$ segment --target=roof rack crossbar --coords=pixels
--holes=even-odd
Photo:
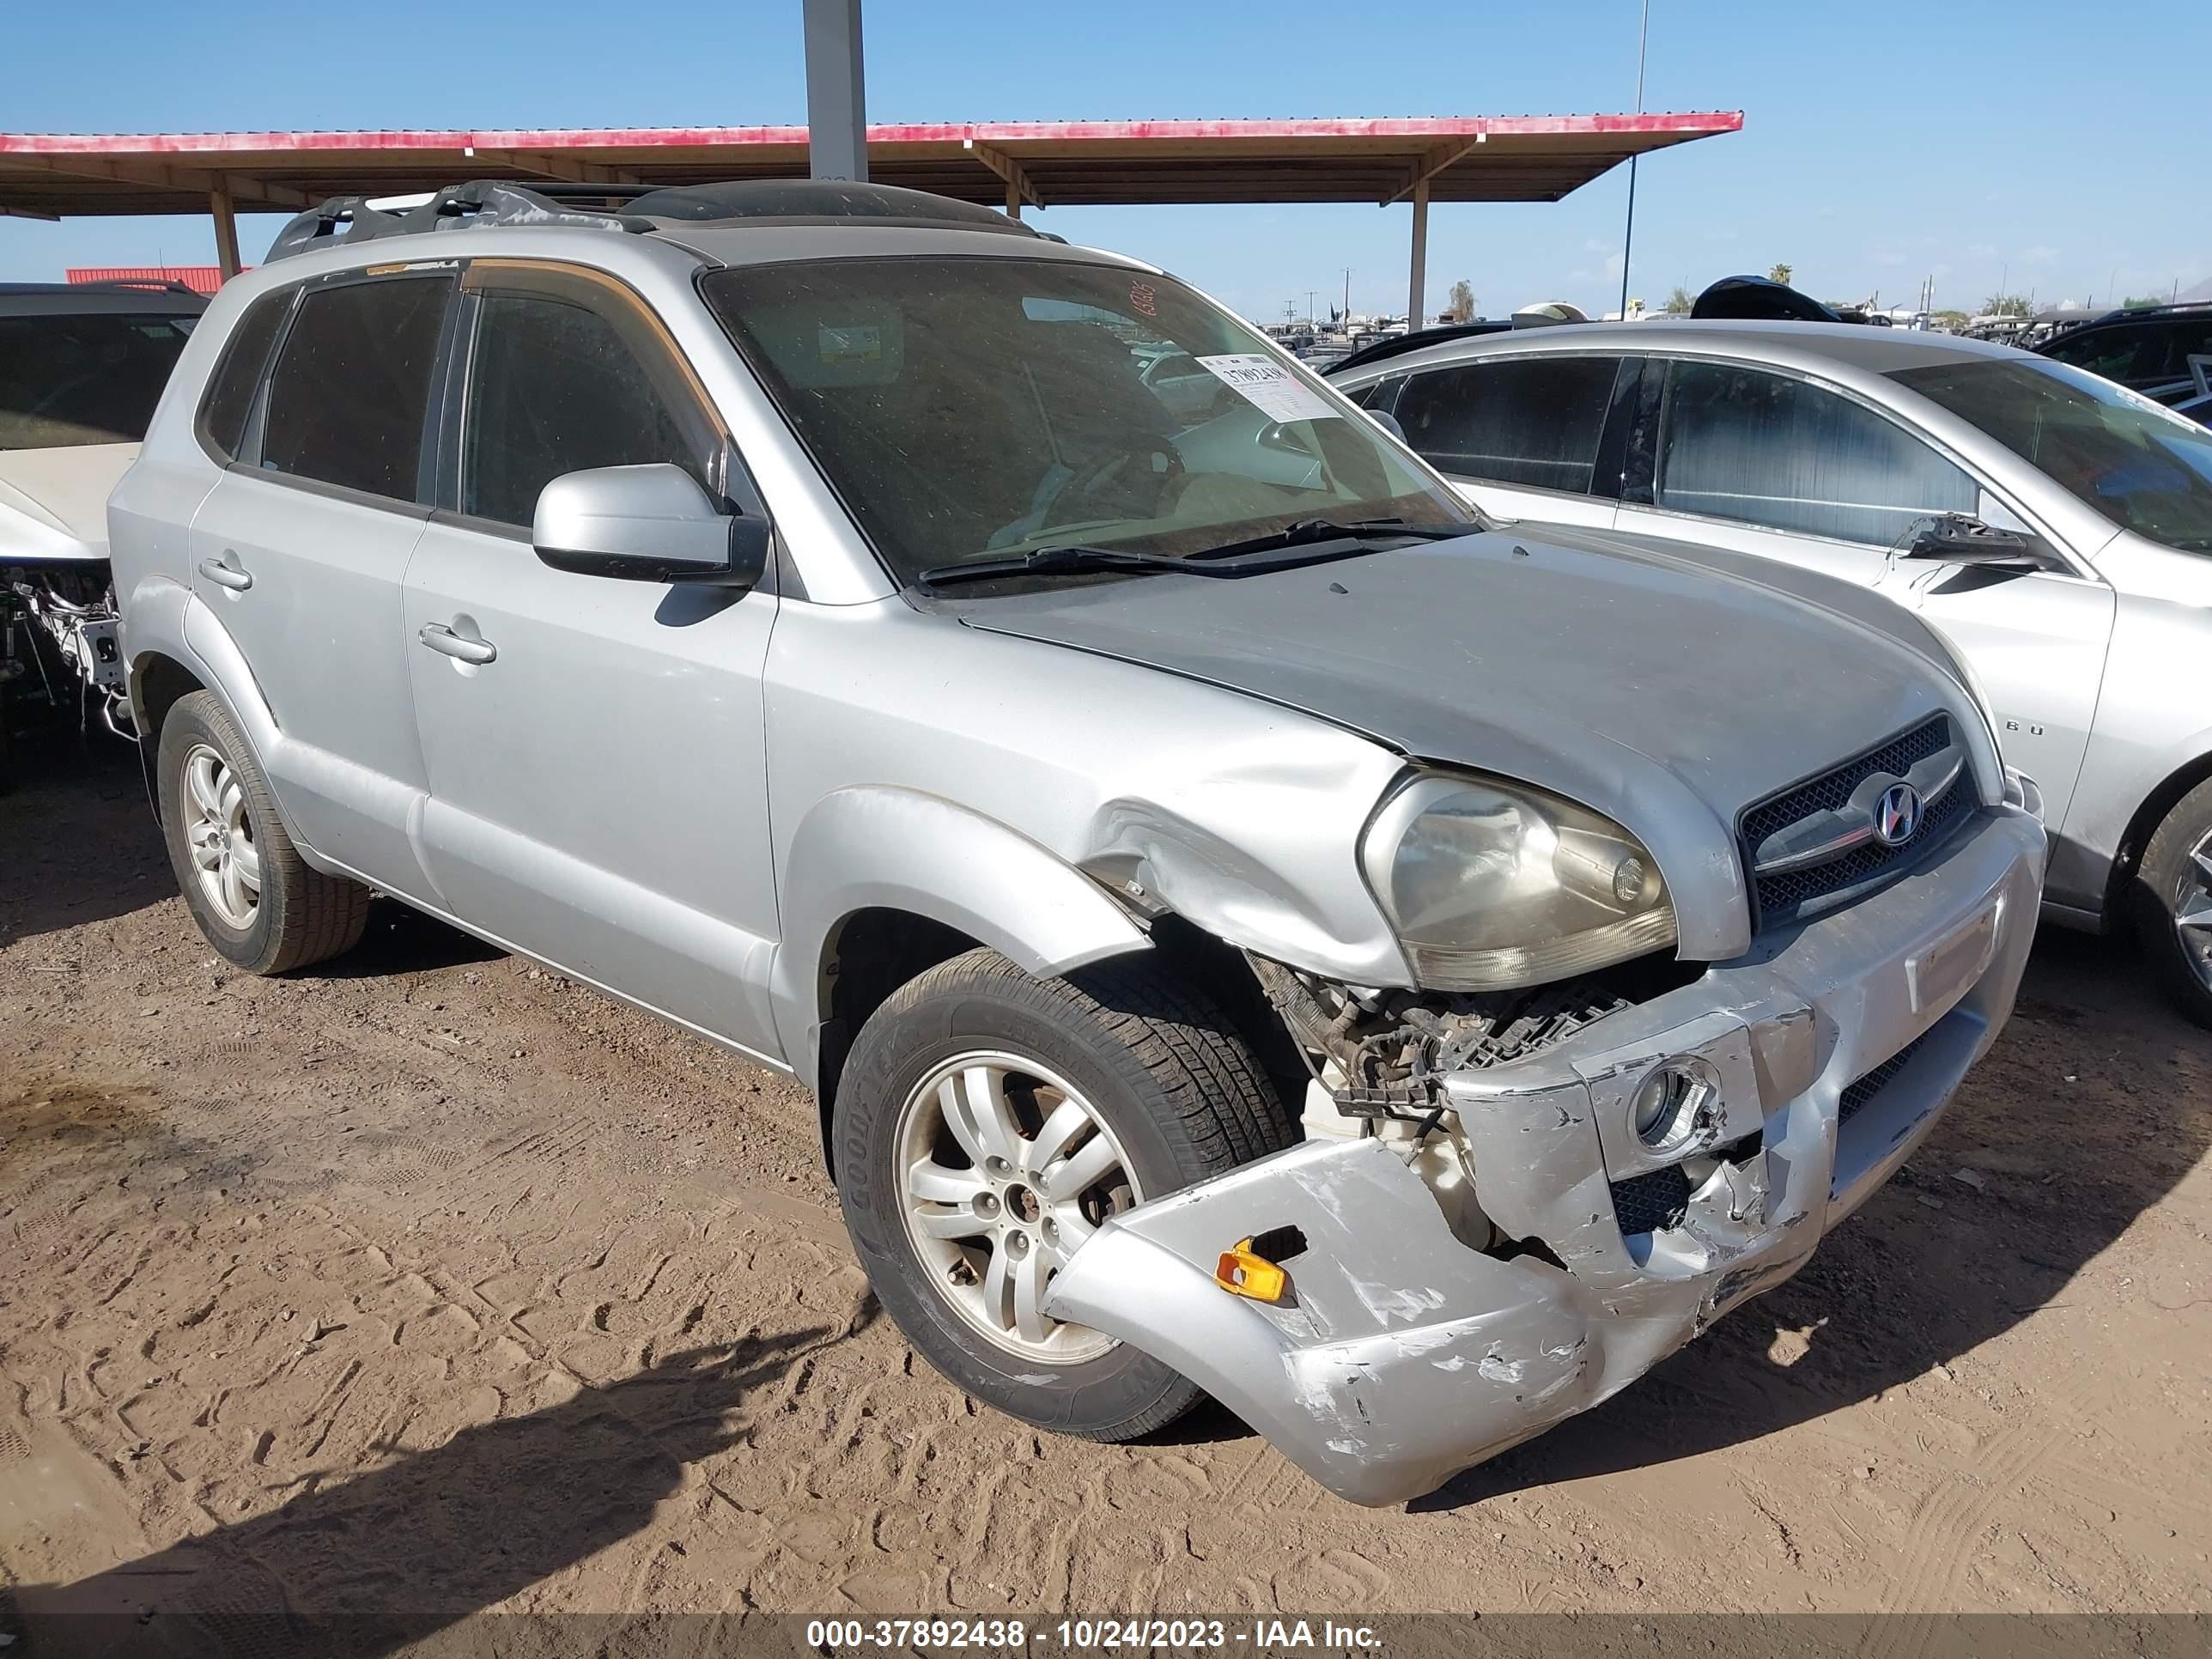
[[[378,209],[366,195],[332,198],[293,217],[277,234],[266,257],[265,264],[329,246],[478,227],[542,225],[643,233],[654,228],[644,218],[566,205],[541,191],[498,181],[481,179],[444,187],[415,206],[394,211]]]

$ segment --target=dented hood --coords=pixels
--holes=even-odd
[[[139,452],[137,443],[125,443],[0,451],[0,563],[11,557],[96,559],[106,557],[106,504],[109,495]]]
[[[1851,757],[1942,708],[1969,733],[1982,725],[1958,686],[1913,642],[1927,637],[1915,619],[1880,597],[1793,572],[1794,593],[1717,560],[1627,536],[1528,525],[1236,580],[1158,574],[960,604],[967,624],[1140,662],[1296,708],[1368,735],[1416,760],[1465,767],[1538,784],[1611,815],[1646,842],[1679,890],[1697,863],[1705,883],[1741,884],[1732,844],[1735,815],[1753,800]]]

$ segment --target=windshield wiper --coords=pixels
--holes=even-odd
[[[1476,524],[1412,523],[1401,518],[1390,517],[1340,522],[1321,520],[1303,520],[1267,535],[1227,543],[1189,555],[1190,558],[1207,560],[1232,557],[1249,553],[1338,541],[1361,543],[1394,538],[1432,540],[1448,539],[1478,533],[1482,526]]]
[[[1103,571],[1188,570],[1184,558],[1101,546],[1069,544],[1042,547],[1024,556],[963,562],[928,568],[918,573],[915,580],[924,586],[937,586],[954,582],[1028,575],[1070,575]],[[1235,573],[1218,570],[1188,573],[1223,576]]]
[[[1394,517],[1340,524],[1322,520],[1301,521],[1277,532],[1206,549],[1185,556],[1085,544],[1048,545],[1022,556],[951,563],[923,569],[915,579],[922,586],[938,586],[954,582],[1024,576],[1061,576],[1112,571],[1135,572],[1172,571],[1195,576],[1224,579],[1274,572],[1366,552],[1373,541],[1397,538],[1442,539],[1474,533],[1474,526],[1411,523]],[[1278,559],[1240,559],[1238,556],[1302,549],[1315,549]],[[1319,550],[1323,544],[1344,544],[1337,551]]]

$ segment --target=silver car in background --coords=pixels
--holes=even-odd
[[[1050,240],[988,211],[883,186],[789,184],[660,191],[595,215],[495,185],[457,187],[402,221],[355,204],[304,216],[265,265],[222,289],[109,508],[130,684],[174,871],[212,947],[253,972],[303,968],[356,941],[374,888],[795,1074],[813,1090],[850,1237],[880,1300],[915,1347],[973,1396],[1056,1431],[1120,1440],[1156,1430],[1211,1393],[1340,1494],[1400,1500],[1612,1395],[1746,1298],[1784,1279],[1911,1155],[2009,1013],[2033,930],[2044,849],[2032,786],[2004,772],[1991,724],[1941,641],[1900,608],[1823,576],[1570,530],[1495,533],[1429,469],[1230,313],[1150,265]]]
[[[2053,839],[2045,905],[2054,920],[2093,929],[2133,927],[2184,1012],[2212,1025],[2212,432],[2130,391],[2075,368],[2007,346],[1917,332],[1802,323],[1674,323],[1582,326],[1443,343],[1347,373],[1334,382],[1361,404],[1393,420],[1414,447],[1490,513],[1737,551],[1865,585],[1909,607],[1953,641],[1988,691],[2008,762],[2038,781]]]

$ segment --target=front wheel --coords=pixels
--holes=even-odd
[[[861,1028],[840,1085],[833,1135],[837,1180],[848,1231],[876,1293],[903,1334],[933,1365],[970,1395],[1029,1423],[1084,1437],[1120,1441],[1164,1426],[1197,1402],[1200,1391],[1168,1366],[1101,1332],[1049,1317],[1041,1305],[1058,1269],[1108,1218],[1289,1145],[1292,1130],[1258,1060],[1214,1006],[1148,959],[1114,960],[1058,981],[1037,981],[993,951],[975,950],[932,969],[893,994]]]
[[[2177,803],[2148,842],[2136,874],[2138,933],[2176,1007],[2196,1023],[2212,1028],[2212,780],[2207,780]]]

